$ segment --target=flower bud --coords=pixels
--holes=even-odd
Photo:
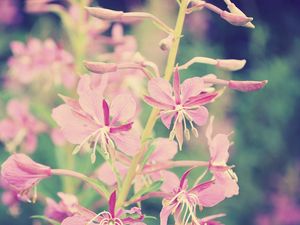
[[[246,17],[248,16],[234,14],[226,11],[224,11],[220,14],[221,18],[222,18],[231,24],[237,26],[244,26],[248,23],[252,21],[254,19],[251,17]]]
[[[94,62],[86,61],[85,61],[84,64],[87,69],[92,72],[102,74],[112,72],[116,72],[117,70],[117,64],[113,63]]]
[[[1,169],[1,176],[5,183],[6,182],[9,188],[15,191],[21,195],[26,194],[30,191],[30,189],[37,185],[40,180],[45,178],[51,176],[51,168],[47,166],[37,163],[32,160],[24,154],[13,154],[2,164]]]
[[[247,16],[233,3],[231,3],[227,5],[228,8],[231,13],[242,16]],[[254,24],[250,22],[247,23],[243,26],[250,28],[255,28]]]
[[[100,19],[108,20],[125,23],[129,24],[138,22],[145,19],[144,13],[142,16],[140,13],[133,12],[130,12],[126,13],[122,11],[117,11],[103,8],[99,7],[86,7],[86,8],[90,15]]]
[[[242,60],[228,59],[217,59],[217,62],[216,67],[217,67],[221,69],[232,71],[236,71],[241,69],[245,66],[246,62],[246,60]]]
[[[102,19],[111,20],[115,20],[119,19],[123,16],[124,12],[122,11],[117,11],[103,8],[99,7],[86,7],[86,9],[90,15],[91,15],[98,18]]]
[[[171,48],[174,38],[174,37],[171,33],[169,36],[165,38],[160,41],[159,46],[161,49],[161,50],[166,51],[167,51]]]
[[[229,81],[228,87],[232,89],[244,92],[248,92],[255,91],[262,89],[268,82],[267,80],[261,81],[236,81],[230,80],[232,81]]]

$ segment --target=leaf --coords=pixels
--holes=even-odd
[[[153,182],[150,186],[142,188],[142,189],[133,195],[129,201],[131,201],[140,197],[148,193],[157,191],[159,190],[163,183],[163,182],[164,181],[161,180]]]
[[[47,222],[52,224],[53,225],[61,225],[58,221],[54,220],[42,215],[36,215],[29,217],[33,219],[38,219],[43,220]]]
[[[106,185],[99,180],[92,178],[87,177],[86,180],[86,181],[90,183],[96,187],[105,195],[106,199],[108,199],[110,195],[110,193],[107,188]]]
[[[149,216],[144,214],[144,219],[148,219],[157,220],[157,218],[153,216]]]
[[[148,149],[144,155],[144,160],[143,160],[141,165],[142,165],[143,168],[144,166],[149,159],[152,154],[154,151],[156,146],[155,145],[151,145]]]

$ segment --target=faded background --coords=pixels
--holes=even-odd
[[[221,220],[228,225],[300,225],[300,203],[299,195],[300,177],[300,154],[299,150],[300,138],[299,112],[300,90],[299,86],[300,82],[300,2],[296,0],[278,0],[274,1],[264,0],[238,0],[233,1],[250,16],[254,17],[256,29],[251,30],[230,25],[209,12],[193,14],[187,18],[184,36],[178,58],[179,63],[183,63],[188,59],[197,55],[220,58],[247,58],[247,65],[242,71],[222,75],[239,80],[270,80],[265,89],[255,93],[245,93],[227,91],[223,99],[211,107],[212,113],[216,115],[218,123],[218,131],[235,131],[233,137],[235,144],[232,151],[231,164],[236,165],[236,171],[239,178],[240,195],[225,201],[213,209],[214,212],[225,212],[228,216]],[[23,12],[24,0],[10,0],[14,8],[11,14],[1,5],[3,0],[0,0],[0,74],[4,75],[6,67],[6,61],[10,55],[9,43],[13,40],[25,40],[30,36],[44,38],[50,36],[58,37],[60,31],[58,18],[50,14],[38,15],[30,15]],[[109,8],[127,11],[137,9],[147,10],[163,18],[171,25],[175,23],[176,7],[175,0],[150,0],[146,1],[132,0],[97,0],[100,5]],[[148,23],[144,23],[132,28],[128,28],[127,32],[135,34],[138,40],[140,51],[150,59],[163,66],[165,54],[160,51],[157,44],[163,36]],[[4,206],[0,205],[0,225],[27,225],[32,224],[31,215],[38,214],[43,210],[37,205],[23,204],[21,216],[17,218],[11,217]],[[35,159],[41,159],[51,165],[51,144],[48,137],[41,136]],[[157,214],[162,206],[154,200],[146,202],[143,206],[148,215]],[[211,68],[196,65],[191,68],[189,75],[201,75],[211,72]],[[46,189],[54,196],[58,190],[54,180]],[[183,152],[194,158],[197,151],[192,142],[190,152]],[[226,7],[221,0],[210,1],[223,8]],[[2,160],[8,156],[1,148],[0,155]],[[159,124],[155,129],[166,131]],[[1,100],[5,99],[5,93],[1,92]],[[158,224],[158,221],[150,221],[149,224]]]

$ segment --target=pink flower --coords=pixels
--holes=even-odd
[[[165,138],[157,138],[152,145],[156,146],[155,148],[150,156],[147,161],[140,175],[137,175],[135,179],[135,190],[136,192],[140,190],[147,185],[144,180],[158,181],[161,180],[164,182],[160,188],[162,192],[170,192],[174,189],[174,184],[180,183],[177,175],[172,172],[165,170],[151,172],[151,168],[156,165],[161,165],[173,159],[177,152],[177,146],[176,142],[169,140]],[[110,163],[105,162],[97,171],[97,175],[99,179],[109,185],[114,185],[117,181],[117,180],[109,164]],[[130,164],[130,160],[123,158],[122,163],[117,161],[115,165],[122,179],[124,178],[129,168]]]
[[[216,180],[216,184],[220,186],[220,188],[224,189],[225,193],[225,197],[229,198],[235,195],[238,195],[239,191],[239,187],[237,183],[238,179],[237,176],[230,167],[227,166],[227,162],[229,158],[229,148],[231,144],[228,138],[228,135],[222,134],[218,134],[212,137],[212,129],[213,117],[211,117],[210,123],[207,129],[206,134],[208,141],[210,156],[210,164],[209,169],[213,174]]]
[[[8,184],[3,180],[1,176],[0,177],[0,186],[3,190],[3,192],[1,198],[2,204],[6,206],[9,210],[10,214],[14,216],[19,214],[20,210],[20,200],[18,196],[18,193],[10,189]]]
[[[8,187],[12,190],[18,193],[20,197],[29,201],[29,194],[30,190],[36,186],[41,180],[50,176],[51,176],[51,168],[35,162],[28,157],[24,154],[12,154],[1,166],[1,176],[5,183],[7,183]],[[35,195],[33,199],[34,201],[36,196]]]
[[[19,21],[20,23],[20,13],[18,7],[19,1],[17,0],[1,0],[0,3],[0,26],[1,24],[8,25],[13,25],[18,23]]]
[[[46,201],[47,205],[44,213],[47,218],[53,219],[59,222],[61,222],[66,218],[71,216],[78,212],[79,208],[79,204],[76,196],[69,194],[61,193],[61,192],[57,194],[60,198],[62,200],[58,203],[57,203],[53,200],[49,198],[46,199]]]
[[[143,221],[144,217],[142,213],[141,212],[140,208],[134,207],[132,209],[128,210],[118,210],[118,212],[115,208],[116,202],[116,192],[114,191],[111,195],[109,201],[109,211],[104,211],[98,214],[96,214],[88,210],[83,208],[78,213],[71,217],[69,217],[64,220],[63,219],[62,225],[82,225],[103,224],[126,225],[145,225],[145,224],[141,222]]]
[[[37,143],[37,135],[45,130],[45,125],[39,121],[32,115],[30,114],[29,109],[27,102],[23,101],[15,100],[11,100],[7,105],[7,112],[8,118],[4,119],[0,122],[0,140],[5,142],[7,150],[11,152],[17,151],[18,146],[22,150],[26,151],[28,153],[32,153],[36,149]]]
[[[20,42],[14,41],[11,44],[11,48],[13,55],[8,61],[9,69],[9,74],[12,80],[20,83],[21,84],[29,84],[35,81],[36,82],[48,90],[53,85],[63,85],[68,88],[72,88],[75,84],[77,78],[74,69],[73,58],[71,54],[56,45],[56,44],[51,38],[44,41],[38,39],[32,38],[25,44]]]
[[[52,116],[61,128],[66,139],[70,142],[78,145],[74,153],[78,152],[87,145],[92,146],[92,152],[91,159],[94,163],[96,159],[96,149],[99,141],[103,152],[103,153],[107,155],[117,148],[125,153],[129,155],[134,155],[138,149],[140,144],[138,135],[132,130],[131,130],[136,111],[136,103],[130,95],[119,95],[114,98],[109,106],[107,101],[103,98],[102,91],[92,86],[91,79],[85,76],[80,79],[77,90],[80,99],[76,100],[63,97],[65,103],[52,110]]]
[[[160,116],[163,123],[169,130],[172,121],[174,118],[174,124],[169,136],[173,139],[175,135],[181,149],[183,141],[183,131],[188,140],[190,135],[186,124],[189,122],[192,128],[193,135],[198,136],[197,130],[192,123],[196,123],[199,127],[206,123],[208,116],[208,110],[203,105],[213,101],[218,95],[216,92],[208,93],[205,90],[206,87],[202,79],[198,77],[191,78],[186,80],[180,85],[180,79],[178,69],[176,68],[173,81],[173,87],[165,80],[161,78],[155,78],[149,81],[148,86],[149,96],[145,96],[145,101],[149,104],[160,109]]]
[[[177,188],[171,193],[167,194],[163,200],[163,207],[160,213],[160,225],[167,225],[168,218],[170,214],[174,214],[175,224],[186,224],[190,221],[192,223],[199,224],[198,219],[195,213],[197,206],[199,206],[201,210],[204,207],[210,207],[214,206],[220,202],[224,200],[224,194],[223,190],[218,188],[213,181],[209,181],[196,185],[192,188],[188,190],[187,177],[190,173],[192,169],[190,169],[184,173]]]

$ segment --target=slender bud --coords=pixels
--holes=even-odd
[[[227,4],[227,6],[230,12],[234,14],[242,16],[246,16],[234,3],[231,3]],[[255,28],[254,24],[250,22],[247,23],[243,26],[250,28]]]
[[[221,18],[222,18],[231,24],[237,26],[244,26],[248,23],[252,21],[254,19],[251,17],[249,17],[241,15],[234,14],[226,11],[224,11],[220,14]]]
[[[123,16],[124,12],[122,11],[117,11],[103,8],[99,7],[86,7],[86,9],[90,15],[91,15],[98,18],[108,20],[115,20],[119,19]]]
[[[92,72],[102,74],[112,72],[116,72],[118,68],[117,69],[117,64],[113,63],[111,63],[95,62],[85,61],[84,64],[87,69]]]
[[[232,89],[244,92],[248,92],[255,91],[262,89],[268,82],[267,80],[261,81],[236,81],[230,80],[232,81],[229,81],[228,87]]]
[[[216,67],[220,68],[221,69],[232,71],[236,71],[241,69],[245,66],[246,62],[246,60],[245,59],[241,60],[229,59],[217,59],[217,62]]]

